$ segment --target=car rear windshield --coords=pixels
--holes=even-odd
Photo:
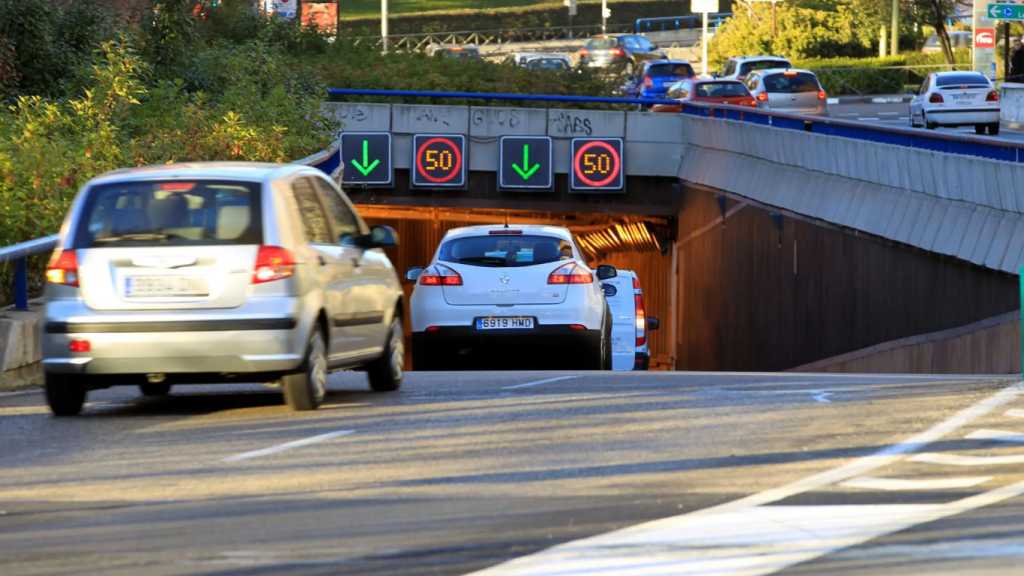
[[[444,50],[444,56],[456,59],[464,59],[479,60],[481,59],[478,50],[467,48],[449,48]]]
[[[750,96],[749,92],[743,84],[739,82],[707,82],[697,84],[695,89],[697,97],[716,98],[722,98]]]
[[[618,39],[611,37],[607,38],[596,38],[590,39],[586,42],[584,47],[590,50],[595,50],[608,49],[618,45]]]
[[[739,75],[745,75],[753,71],[772,69],[785,69],[793,67],[787,60],[769,59],[767,60],[757,60],[745,62],[740,66]]]
[[[690,77],[694,76],[693,68],[688,64],[657,64],[649,66],[648,75],[654,77]]]
[[[258,245],[263,243],[260,194],[261,188],[259,183],[221,180],[162,180],[154,181],[102,184],[91,188],[87,194],[74,239],[74,248],[90,248],[124,246],[179,245],[191,246],[214,245]]]
[[[963,74],[953,74],[936,76],[936,85],[941,87],[946,86],[981,85],[988,86],[988,80],[984,75],[976,73],[965,73]]]
[[[813,74],[800,72],[802,73],[788,73],[770,74],[763,78],[765,89],[768,93],[782,93],[786,94],[803,93],[817,93],[820,89],[817,79]]]
[[[558,237],[539,235],[489,235],[457,237],[446,242],[440,247],[439,260],[447,262],[486,267],[520,267],[574,259],[571,243]]]
[[[553,69],[566,70],[570,68],[568,63],[561,59],[553,58],[535,58],[537,59],[532,59],[527,62],[527,67],[531,69]]]

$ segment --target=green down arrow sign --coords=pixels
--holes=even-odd
[[[352,165],[364,176],[368,175],[380,162],[380,159],[375,159],[371,164],[369,161],[369,141],[364,139],[362,142],[362,150],[363,160],[361,165],[355,158],[351,160]]]
[[[521,167],[517,164],[513,164],[512,166],[519,175],[525,180],[526,180],[540,168],[540,164],[538,163],[530,167],[529,162],[529,145],[523,145],[523,166]]]

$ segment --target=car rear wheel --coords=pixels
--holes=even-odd
[[[992,123],[988,125],[988,133],[993,136],[998,135],[1000,130],[1000,123]]]
[[[371,389],[376,392],[389,392],[398,390],[401,386],[404,373],[405,358],[404,327],[401,316],[396,314],[392,320],[389,330],[387,340],[384,351],[380,357],[372,362],[367,368],[368,377]]]
[[[302,411],[315,410],[323,401],[326,395],[327,368],[326,349],[323,335],[320,329],[314,329],[307,347],[307,355],[300,372],[287,375],[281,379],[286,404],[294,411]]]
[[[929,130],[935,130],[937,127],[937,125],[928,121],[927,117],[923,111],[922,114],[922,121],[923,123],[925,128]]]
[[[168,383],[146,383],[139,386],[141,393],[145,396],[155,397],[166,396],[170,392],[172,385]]]
[[[46,373],[44,377],[45,396],[49,407],[54,415],[60,417],[75,416],[81,413],[88,391],[88,387],[84,379],[78,376]]]
[[[975,130],[976,134],[980,135],[984,135],[986,131],[986,125],[975,125]]]

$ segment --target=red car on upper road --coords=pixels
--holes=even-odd
[[[671,112],[680,113],[683,102],[701,102],[742,106],[757,107],[757,103],[752,94],[743,83],[737,80],[709,79],[688,79],[677,82],[671,86],[665,97],[666,101],[676,101],[652,106],[649,111],[667,113]]]

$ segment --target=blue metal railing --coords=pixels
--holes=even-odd
[[[20,311],[28,311],[28,290],[27,259],[32,256],[52,251],[56,247],[59,237],[58,234],[36,239],[6,247],[0,248],[0,266],[10,262],[14,263],[14,291],[15,301],[13,309]]]
[[[330,95],[369,96],[413,98],[473,99],[488,101],[493,100],[559,102],[645,105],[664,104],[666,100],[645,98],[599,97],[544,95],[495,93],[445,92],[411,91],[407,90],[374,90],[352,89],[328,89]]]
[[[636,20],[635,25],[635,33],[639,34],[647,32],[656,32],[685,30],[691,30],[702,27],[702,15],[692,15],[690,16],[664,17],[652,18],[641,18]],[[709,26],[716,29],[727,19],[732,16],[732,13],[718,13],[716,14],[709,14]]]

